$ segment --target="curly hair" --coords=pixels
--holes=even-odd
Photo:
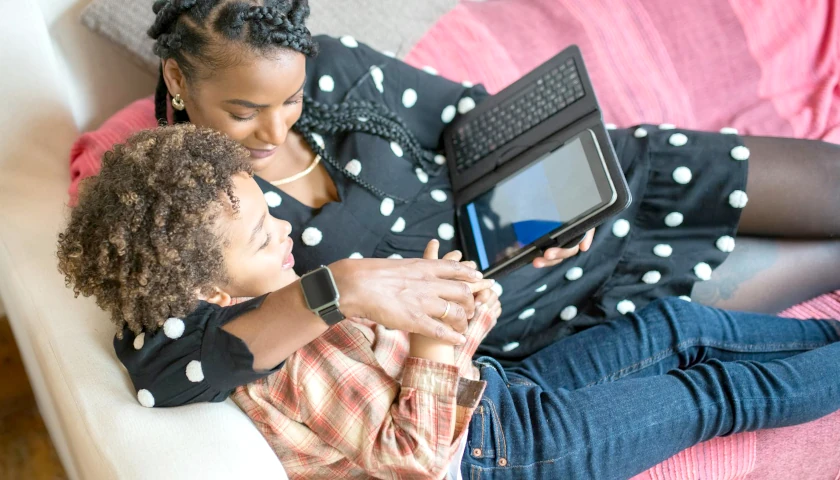
[[[109,312],[120,333],[126,325],[133,332],[156,331],[168,317],[183,317],[197,307],[197,294],[227,280],[222,251],[225,239],[215,231],[215,220],[230,206],[238,213],[238,201],[233,192],[233,176],[238,173],[252,174],[246,150],[236,142],[215,131],[186,124],[139,132],[104,155],[100,175],[85,180],[78,204],[71,212],[68,226],[58,239],[58,268],[76,295],[94,296],[99,307]]]
[[[157,17],[147,34],[155,40],[154,51],[162,60],[175,59],[188,82],[211,75],[214,71],[231,66],[240,59],[236,47],[263,54],[269,54],[279,48],[295,51],[310,57],[317,56],[318,47],[304,23],[309,14],[308,0],[157,0],[152,7]],[[425,150],[406,124],[400,117],[383,105],[365,100],[346,100],[337,104],[324,104],[304,95],[302,115],[293,128],[300,133],[314,151],[346,177],[381,198],[388,197],[404,204],[406,200],[384,191],[347,171],[324,149],[319,146],[313,134],[318,133],[332,135],[348,132],[365,132],[400,144],[414,161],[415,166],[434,176],[440,175],[445,170],[433,161],[435,152]],[[161,66],[155,97],[155,115],[161,125],[168,123],[168,105],[170,97]],[[186,110],[174,110],[173,117],[175,123],[190,122]]]

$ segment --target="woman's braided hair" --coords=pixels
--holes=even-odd
[[[317,55],[318,47],[304,23],[309,13],[308,0],[265,0],[262,6],[239,0],[157,0],[154,5],[155,21],[148,31],[149,36],[156,40],[154,51],[162,59],[175,58],[188,81],[197,77],[197,63],[206,69],[222,68],[236,62],[236,57],[229,48],[234,41],[258,53],[267,53],[276,48],[290,49],[311,57]],[[312,133],[332,135],[348,132],[365,132],[398,143],[411,155],[417,166],[432,175],[440,174],[442,169],[433,162],[433,152],[425,151],[403,121],[393,112],[382,105],[368,101],[348,100],[338,104],[324,104],[305,96],[302,115],[294,127],[307,141],[312,149],[344,175],[380,197],[390,197],[399,201],[405,201],[396,196],[388,194],[343,169],[338,162],[316,143]],[[161,70],[155,97],[155,110],[158,122],[167,123],[168,92]],[[189,122],[186,112],[176,110],[173,117],[176,123]]]
[[[126,325],[135,335],[144,330],[154,332],[169,317],[184,317],[197,307],[197,292],[207,293],[211,286],[225,283],[227,279],[222,250],[224,240],[216,230],[216,220],[230,202],[234,212],[238,211],[238,199],[234,196],[232,176],[239,173],[251,174],[247,150],[236,142],[213,130],[186,124],[141,131],[105,154],[100,174],[84,181],[78,205],[72,210],[68,225],[58,240],[59,269],[76,295],[95,296],[98,306],[110,313],[120,335]]]

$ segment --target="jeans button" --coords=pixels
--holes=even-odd
[[[482,450],[479,448],[474,448],[472,452],[472,455],[475,457],[480,457],[482,454]]]
[[[506,466],[507,464],[507,460],[504,458],[500,458],[498,461],[498,465],[502,467]]]

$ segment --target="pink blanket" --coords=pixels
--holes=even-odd
[[[840,143],[840,6],[836,0],[730,0],[489,0],[482,2],[464,1],[439,21],[411,51],[406,61],[416,66],[431,65],[447,78],[484,83],[490,92],[496,92],[571,43],[580,45],[607,121],[622,126],[640,123],[673,123],[682,127],[710,130],[731,126],[746,134],[803,137]],[[718,438],[688,449],[634,478],[651,480],[716,479],[840,479],[840,412],[805,425]],[[786,310],[783,315],[798,318],[840,318],[840,291]]]

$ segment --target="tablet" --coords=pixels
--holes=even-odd
[[[594,131],[587,129],[553,150],[508,176],[488,190],[480,193],[457,209],[457,219],[463,247],[467,258],[476,262],[486,277],[496,276],[526,264],[541,255],[545,248],[577,243],[584,233],[614,214],[609,207],[616,202],[617,195]]]

